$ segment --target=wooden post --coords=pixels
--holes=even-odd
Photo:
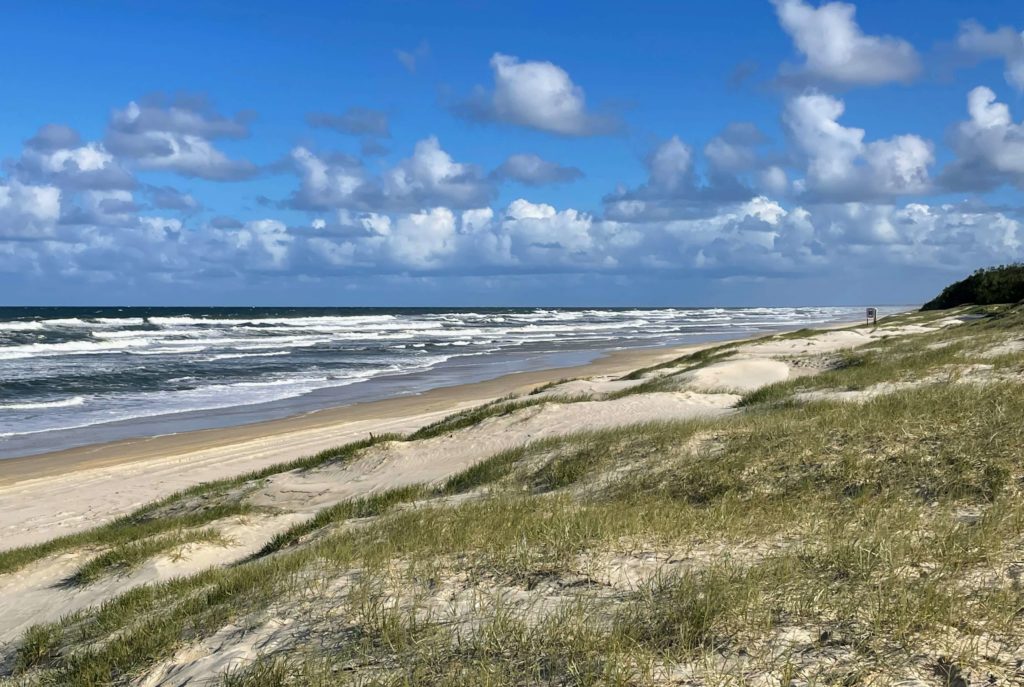
[[[873,307],[868,307],[866,310],[866,325],[871,324],[877,325],[877,309]]]

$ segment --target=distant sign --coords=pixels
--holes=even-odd
[[[872,323],[877,324],[877,309],[873,307],[868,307],[866,310],[866,318],[868,323]]]

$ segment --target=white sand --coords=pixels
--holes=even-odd
[[[87,553],[68,554],[36,563],[10,575],[0,576],[0,643],[14,640],[28,625],[55,619],[66,613],[95,604],[138,585],[165,580],[238,560],[258,550],[275,535],[326,506],[350,498],[412,484],[437,482],[503,450],[537,439],[577,432],[647,422],[718,416],[728,413],[739,397],[734,395],[683,392],[640,395],[614,400],[532,406],[506,416],[491,418],[463,431],[416,442],[389,442],[370,448],[354,462],[311,470],[280,473],[268,479],[266,485],[247,499],[256,506],[271,507],[281,514],[268,517],[254,516],[232,522],[222,528],[225,536],[233,541],[230,547],[211,544],[189,546],[182,557],[160,556],[126,577],[107,579],[84,588],[67,587],[60,584],[90,557]],[[39,518],[43,528],[35,530],[45,532],[45,518]]]
[[[410,484],[438,482],[499,451],[539,439],[580,431],[686,418],[712,418],[731,413],[740,396],[730,392],[748,392],[799,372],[792,364],[797,357],[829,353],[870,342],[892,331],[828,331],[809,338],[780,339],[738,346],[733,357],[688,374],[683,391],[629,395],[618,399],[565,403],[551,402],[487,420],[464,430],[416,442],[390,442],[372,447],[351,463],[276,474],[248,498],[255,504],[275,508],[275,515],[259,515],[217,523],[232,541],[228,547],[210,544],[192,545],[178,555],[158,556],[128,576],[105,579],[84,588],[69,588],[60,584],[95,552],[80,551],[47,558],[0,578],[0,643],[12,641],[30,624],[48,620],[112,597],[131,587],[234,562],[258,550],[269,539],[324,507],[345,499]],[[478,400],[386,419],[378,418],[306,426],[246,440],[235,440],[155,458],[74,471],[60,476],[24,480],[0,488],[0,533],[4,547],[39,541],[104,522],[151,500],[196,483],[241,473],[303,456],[365,436],[370,432],[407,432]],[[596,399],[639,383],[617,381],[622,372],[678,355],[677,351],[640,361],[634,360],[624,369],[585,381],[565,383],[547,393],[570,395],[587,393]]]
[[[783,361],[767,359],[747,358],[740,358],[718,363],[687,373],[688,385],[695,389],[711,392],[731,392],[746,393],[766,385],[786,380],[790,375],[790,367]]]
[[[436,390],[415,396],[322,411],[294,418],[245,426],[130,441],[22,459],[0,460],[0,549],[22,546],[87,529],[109,521],[150,502],[199,483],[235,476],[306,456],[364,438],[370,434],[407,433],[447,415],[532,386],[566,377],[569,373],[617,377],[629,371],[675,357],[696,347],[625,350],[583,367],[515,374],[486,382]]]
[[[13,548],[80,531],[111,520],[158,498],[197,484],[251,471],[313,454],[319,451],[364,438],[371,433],[408,432],[449,413],[445,411],[387,421],[358,421],[316,431],[300,431],[173,455],[164,458],[133,462],[20,482],[0,489],[0,548]]]

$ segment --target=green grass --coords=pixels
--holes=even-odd
[[[316,454],[231,478],[199,484],[142,507],[105,525],[78,533],[57,538],[39,544],[0,551],[0,575],[15,571],[33,562],[55,554],[80,548],[121,546],[169,531],[200,527],[219,520],[251,513],[253,508],[231,492],[282,472],[311,469],[328,463],[349,460],[362,450],[378,443],[403,438],[398,435],[378,435],[373,438],[322,451]]]
[[[254,511],[250,505],[237,501],[229,503],[218,504],[173,516],[161,517],[155,515],[159,509],[149,505],[134,513],[117,519],[106,525],[80,533],[57,538],[40,544],[0,551],[0,574],[13,572],[33,562],[61,552],[83,548],[107,547],[118,550],[137,541],[171,532],[200,527],[209,523],[227,518],[242,516]]]
[[[258,558],[298,544],[303,538],[332,525],[353,519],[375,517],[383,514],[397,505],[413,501],[428,493],[420,484],[393,489],[361,498],[347,500],[321,510],[312,518],[296,525],[277,535],[252,557]]]
[[[1014,384],[982,389],[938,387],[882,398],[859,408],[821,403],[813,414],[777,409],[735,419],[723,427],[717,462],[683,447],[708,425],[670,424],[623,429],[546,442],[523,451],[513,470],[491,468],[490,477],[508,478],[522,468],[524,485],[546,473],[555,492],[546,496],[512,488],[456,506],[388,510],[367,526],[337,533],[259,561],[133,591],[97,609],[34,631],[22,655],[22,665],[47,666],[67,684],[91,684],[79,676],[130,675],[188,640],[297,592],[307,571],[386,570],[400,560],[410,579],[443,578],[449,564],[479,580],[505,580],[512,585],[577,569],[581,555],[620,550],[626,540],[694,547],[708,538],[738,542],[800,532],[802,540],[791,548],[737,568],[717,568],[643,589],[619,611],[604,609],[562,638],[509,620],[490,641],[475,637],[470,659],[427,631],[410,629],[406,640],[357,646],[380,661],[399,654],[423,685],[464,676],[473,685],[478,667],[505,665],[496,684],[519,684],[533,675],[528,656],[547,657],[550,679],[571,684],[571,670],[558,656],[591,656],[584,674],[592,677],[627,668],[626,646],[643,660],[680,660],[710,648],[727,651],[736,632],[769,632],[781,622],[773,609],[784,609],[785,621],[829,625],[843,617],[849,631],[869,633],[871,651],[912,650],[915,635],[952,623],[975,632],[1008,630],[1006,610],[1023,601],[1013,589],[991,590],[963,600],[954,580],[974,567],[996,560],[1021,533],[1024,513],[1016,492],[1024,429],[1009,420],[1024,411],[1024,400]],[[563,490],[617,466],[644,466],[581,498]],[[977,525],[964,527],[955,519],[957,504],[982,504],[989,510]],[[930,578],[902,578],[899,569],[932,562]],[[123,633],[145,616],[150,632]],[[563,467],[533,467],[537,461],[563,461]],[[502,641],[512,645],[505,653],[490,653]],[[971,450],[981,440],[987,449],[982,457]],[[892,434],[916,439],[892,445]]]
[[[405,440],[414,441],[432,438],[474,426],[487,419],[506,416],[523,409],[551,402],[568,403],[590,400],[585,396],[561,397],[551,398],[547,397],[519,398],[508,396],[501,399],[453,414],[420,428],[408,436]]]
[[[641,379],[652,372],[670,368],[685,367],[691,369],[703,366],[722,360],[731,356],[737,345],[734,341],[715,346],[710,346],[662,363],[638,369],[620,378],[621,381]]]
[[[155,555],[177,550],[189,544],[210,543],[225,545],[229,543],[214,527],[198,530],[181,530],[144,539],[118,545],[93,558],[78,568],[68,580],[68,584],[75,586],[85,586],[108,576],[128,573]]]
[[[920,378],[970,361],[970,353],[1022,331],[1020,309],[996,309],[965,325],[908,339],[886,339],[840,357],[832,371],[768,387],[743,399],[747,411],[716,421],[656,423],[547,439],[487,457],[437,486],[417,485],[331,506],[272,541],[254,560],[128,591],[102,605],[29,629],[19,646],[14,673],[27,684],[93,685],[129,683],[182,646],[209,636],[229,623],[258,626],[268,618],[287,617],[297,623],[299,644],[269,653],[223,679],[230,687],[280,685],[642,685],[663,683],[666,675],[687,674],[695,684],[738,684],[718,667],[731,666],[799,684],[854,684],[944,673],[1007,682],[1017,678],[1011,657],[1024,642],[1024,592],[1011,576],[1024,551],[1024,393],[1018,380],[970,384],[937,383],[906,389],[858,403],[791,403],[792,392],[810,388],[858,389],[883,381]],[[432,437],[507,410],[507,399],[483,411],[448,418],[425,434]],[[627,584],[614,576],[620,564],[648,571],[654,559],[660,572]],[[1024,369],[1021,355],[995,361],[1001,371]],[[784,642],[796,629],[811,638],[789,650]],[[696,366],[726,351],[681,364]]]

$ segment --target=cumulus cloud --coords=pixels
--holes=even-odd
[[[648,173],[647,182],[634,189],[619,188],[604,197],[606,216],[617,221],[665,220],[698,218],[712,215],[724,204],[746,200],[754,194],[737,176],[713,168],[706,181],[700,179],[696,171],[693,149],[676,135],[656,145],[645,161]]]
[[[970,206],[849,202],[787,207],[766,195],[721,205],[716,212],[702,218],[617,220],[519,197],[500,210],[484,206],[457,210],[442,206],[389,214],[339,209],[314,218],[308,227],[294,227],[270,216],[244,222],[223,216],[187,231],[185,218],[141,216],[127,191],[93,191],[83,195],[78,204],[83,223],[71,223],[62,214],[59,189],[29,188],[10,181],[0,184],[0,270],[13,259],[28,269],[130,283],[134,279],[158,279],[172,282],[273,275],[315,277],[336,274],[514,275],[519,274],[700,274],[714,278],[803,275],[822,272],[839,263],[847,266],[887,264],[964,270],[979,264],[1024,258],[1024,230],[1019,219],[983,205]],[[686,165],[670,162],[680,151],[674,144],[663,151],[658,179],[671,185]]]
[[[1024,190],[1024,124],[1013,123],[1008,105],[997,101],[995,93],[987,87],[979,86],[969,92],[967,100],[970,119],[959,124],[950,135],[950,142],[958,158],[944,170],[941,177],[943,183],[951,189],[981,191],[993,189],[1007,182]]]
[[[588,256],[595,247],[596,237],[591,233],[595,223],[591,216],[571,208],[560,211],[548,204],[535,204],[523,199],[517,199],[508,206],[500,227],[501,232],[509,238],[509,253],[516,256],[517,260],[529,263],[550,262],[553,258],[560,261]],[[606,255],[601,257],[614,261],[614,256]]]
[[[300,176],[300,188],[290,201],[293,206],[304,209],[345,208],[372,211],[420,210],[431,207],[448,206],[459,208],[474,207],[487,204],[494,195],[494,187],[477,166],[456,162],[441,146],[436,137],[429,137],[416,144],[412,155],[378,176],[370,175],[357,160],[344,156],[322,157],[303,147],[292,150],[292,159]]]
[[[456,231],[455,215],[450,209],[441,207],[399,217],[392,225],[387,245],[388,251],[396,262],[413,269],[427,269],[441,266],[447,257],[456,251],[455,235]]]
[[[89,190],[77,195],[74,202],[65,203],[62,209],[60,221],[62,225],[68,225],[108,227],[129,227],[138,225],[140,207],[135,201],[133,193],[126,190]]]
[[[246,117],[225,118],[212,111],[205,103],[185,101],[167,103],[156,100],[140,104],[132,101],[125,108],[113,111],[104,144],[112,152],[142,169],[174,171],[185,176],[221,181],[239,180],[253,177],[259,169],[249,161],[232,159],[213,144],[214,140],[226,138],[245,138],[249,132]]]
[[[492,174],[498,179],[516,181],[527,185],[534,186],[571,182],[583,177],[583,172],[575,167],[561,165],[544,159],[535,154],[516,154],[509,156]]]
[[[109,151],[99,142],[83,142],[76,131],[67,126],[50,124],[44,126],[26,142],[21,156],[13,165],[14,173],[25,182],[51,183],[59,187],[69,189],[128,189],[135,186],[135,179]]]
[[[246,222],[240,227],[221,229],[213,229],[206,245],[201,248],[207,256],[207,261],[214,260],[222,263],[222,267],[232,271],[239,270],[257,272],[282,272],[288,267],[291,254],[291,246],[295,239],[283,222],[275,219],[260,219]]]
[[[718,135],[709,141],[703,150],[713,168],[727,172],[736,173],[743,172],[758,168],[762,163],[757,148],[766,142],[767,138],[754,124],[747,122],[736,122],[730,124]]]
[[[154,207],[162,209],[178,210],[184,212],[195,212],[201,209],[201,204],[190,194],[180,191],[169,186],[164,186],[160,187],[150,186],[146,190]]]
[[[390,137],[389,113],[379,110],[360,107],[351,107],[341,114],[317,113],[311,113],[307,115],[307,122],[314,127],[332,129],[341,133],[357,136]]]
[[[0,183],[0,239],[31,239],[52,236],[61,212],[61,190],[53,186],[42,186],[26,185],[14,180]]]
[[[926,192],[930,187],[928,169],[934,160],[933,147],[931,143],[915,135],[908,134],[866,143],[864,129],[843,126],[838,121],[846,109],[842,100],[821,93],[809,92],[790,99],[783,114],[783,121],[795,146],[807,163],[806,177],[799,182],[798,190],[804,195],[817,200],[850,200]]]
[[[1005,67],[1004,75],[1007,83],[1018,91],[1024,91],[1024,31],[1020,31],[1008,26],[1001,27],[991,32],[987,31],[982,25],[975,21],[967,21],[962,24],[956,40],[956,46],[964,55],[980,58],[999,58],[1003,60]]]
[[[817,7],[801,0],[773,0],[781,26],[792,38],[797,49],[806,58],[802,65],[790,68],[784,75],[849,85],[874,85],[891,82],[909,82],[921,71],[920,60],[914,48],[905,40],[890,36],[873,36],[864,34],[855,19],[856,9],[854,5],[842,2],[830,2]]]
[[[594,114],[588,110],[584,90],[574,83],[564,69],[548,61],[521,61],[516,57],[495,52],[490,61],[494,82],[493,91],[479,89],[469,100],[455,107],[456,113],[480,121],[495,121],[567,136],[584,136],[610,133],[619,127],[619,123],[612,117]]]

